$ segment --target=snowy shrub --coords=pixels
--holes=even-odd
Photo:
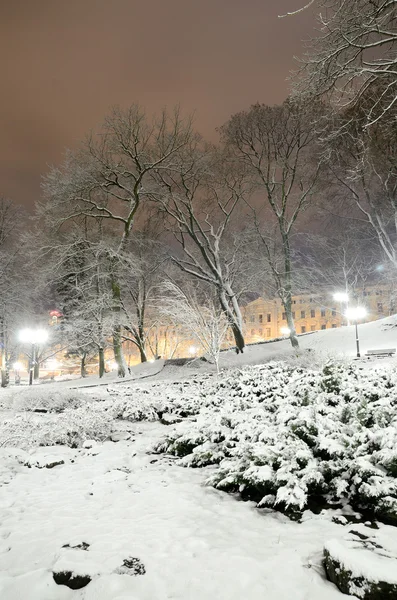
[[[63,411],[67,408],[76,408],[82,405],[83,401],[81,394],[76,390],[69,390],[45,389],[30,386],[25,389],[16,391],[12,397],[12,408],[17,411],[50,412],[54,412],[59,413]]]
[[[269,506],[291,513],[299,513],[308,506],[347,503],[359,510],[376,515],[387,522],[397,519],[397,374],[391,370],[364,371],[355,366],[327,364],[321,373],[279,363],[270,363],[264,366],[244,368],[227,376],[211,389],[212,401],[203,402],[194,422],[180,424],[154,450],[181,456],[181,465],[197,467],[216,464],[207,482],[220,489],[241,493],[244,498],[254,500],[261,506]]]
[[[75,448],[81,446],[87,440],[103,441],[109,437],[112,431],[112,419],[108,412],[92,405],[88,405],[75,409],[66,409],[61,414],[37,415],[30,413],[21,413],[3,420],[0,425],[0,445],[27,448],[38,446],[64,445]]]
[[[208,384],[211,379],[206,376],[193,381],[171,382],[164,382],[147,386],[132,386],[127,384],[107,388],[114,400],[108,401],[106,405],[114,418],[132,421],[140,421],[144,420],[153,421],[161,418],[165,413],[182,418],[197,414],[206,403],[210,394]]]

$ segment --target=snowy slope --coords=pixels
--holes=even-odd
[[[355,326],[351,325],[344,327],[319,331],[298,336],[301,349],[311,349],[320,354],[325,358],[332,357],[351,359],[356,356]],[[285,356],[293,354],[290,342],[285,340],[249,346],[245,348],[243,355],[236,355],[234,351],[229,351],[222,353],[220,363],[222,367],[229,367],[247,364],[258,364],[275,358],[281,359]],[[369,323],[358,324],[361,356],[363,357],[366,351],[370,349],[397,348],[397,315],[395,315]],[[383,364],[390,362],[397,364],[397,359],[385,359],[371,359],[372,364],[381,362]]]

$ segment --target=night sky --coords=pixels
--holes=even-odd
[[[301,7],[301,0],[147,0],[139,2],[135,0],[13,0],[0,2],[0,49],[1,81],[0,106],[0,194],[32,208],[40,193],[40,178],[50,165],[60,161],[66,147],[74,148],[88,131],[99,124],[112,105],[127,106],[137,101],[150,112],[179,103],[185,112],[196,111],[196,128],[208,138],[216,140],[215,128],[223,124],[230,115],[258,101],[270,104],[281,102],[288,94],[288,73],[294,66],[293,56],[302,54],[302,41],[313,33],[313,16],[308,12],[280,20],[277,15]]]

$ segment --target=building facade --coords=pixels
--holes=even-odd
[[[298,334],[338,327],[348,324],[344,315],[346,305],[335,301],[331,292],[325,292],[316,294],[306,294],[296,295],[292,297],[293,316],[296,330]],[[279,337],[283,335],[282,331],[287,325],[285,312],[280,299],[272,299],[258,298],[242,308],[244,323],[244,330],[246,343],[251,343]],[[395,298],[396,294],[394,287],[376,285],[378,286],[367,286],[363,289],[357,290],[354,298],[350,302],[350,306],[363,305],[367,310],[366,322],[371,321],[388,316],[396,312]]]

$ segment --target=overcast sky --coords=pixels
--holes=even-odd
[[[185,112],[196,111],[196,126],[207,138],[216,139],[215,128],[223,124],[232,114],[257,102],[272,104],[281,102],[288,94],[288,74],[294,67],[293,56],[302,53],[302,39],[307,39],[313,31],[313,17],[309,13],[278,20],[278,15],[303,5],[300,0],[119,0],[13,0],[0,2],[0,60],[1,70],[0,117],[0,194],[31,208],[40,195],[40,178],[49,165],[60,162],[65,148],[74,148],[88,131],[98,126],[111,105],[141,104],[150,112],[179,103]]]

